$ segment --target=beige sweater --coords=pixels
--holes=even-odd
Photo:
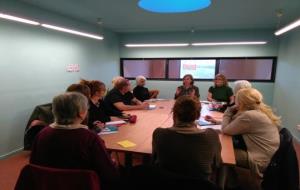
[[[248,157],[250,170],[255,173],[262,177],[264,171],[268,165],[272,157],[275,152],[279,147],[280,139],[279,134],[278,127],[271,122],[267,115],[258,110],[250,110],[242,112],[235,114],[234,108],[228,108],[224,114],[223,118],[222,127],[222,133],[230,135],[242,135],[244,140],[247,147]]]

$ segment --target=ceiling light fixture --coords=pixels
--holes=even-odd
[[[245,41],[241,42],[216,42],[194,43],[190,44],[193,46],[218,46],[235,45],[262,45],[268,43],[265,41]]]
[[[277,36],[282,34],[299,26],[300,26],[300,19],[297,20],[286,26],[276,31],[274,34]]]
[[[40,23],[38,22],[26,19],[14,16],[1,13],[0,14],[0,18],[6,19],[10,20],[24,23],[34,25],[40,25]]]
[[[187,43],[168,43],[166,44],[125,44],[126,47],[178,47],[189,46],[189,44]]]
[[[200,10],[206,8],[211,5],[211,0],[141,0],[138,2],[138,6],[148,11],[158,13],[182,13],[195,11]]]
[[[102,37],[104,36],[100,36],[92,34],[81,32],[65,28],[52,25],[47,24],[43,24],[40,26],[44,26],[43,27],[51,29],[60,31],[73,34],[82,36],[91,38],[101,40],[105,39]]]

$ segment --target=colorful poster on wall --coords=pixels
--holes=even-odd
[[[214,78],[215,72],[216,61],[215,59],[205,60],[198,60],[192,59],[190,60],[181,60],[180,65],[180,78],[183,78],[184,75],[189,74],[193,75],[193,78],[198,79],[196,78],[206,79],[210,79]]]

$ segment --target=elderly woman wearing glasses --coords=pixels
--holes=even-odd
[[[103,140],[96,134],[90,131],[87,126],[81,124],[88,112],[88,99],[82,94],[75,92],[68,92],[54,97],[52,104],[53,106],[52,111],[54,115],[55,122],[42,130],[35,139],[32,150],[30,161],[30,163],[38,165],[57,168],[74,169],[81,169],[94,170],[99,176],[102,185],[105,186],[118,179],[119,174],[117,169],[109,154],[108,154]]]

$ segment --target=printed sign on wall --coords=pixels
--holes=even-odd
[[[80,70],[79,64],[68,64],[66,69],[68,73],[69,72],[79,72]]]

